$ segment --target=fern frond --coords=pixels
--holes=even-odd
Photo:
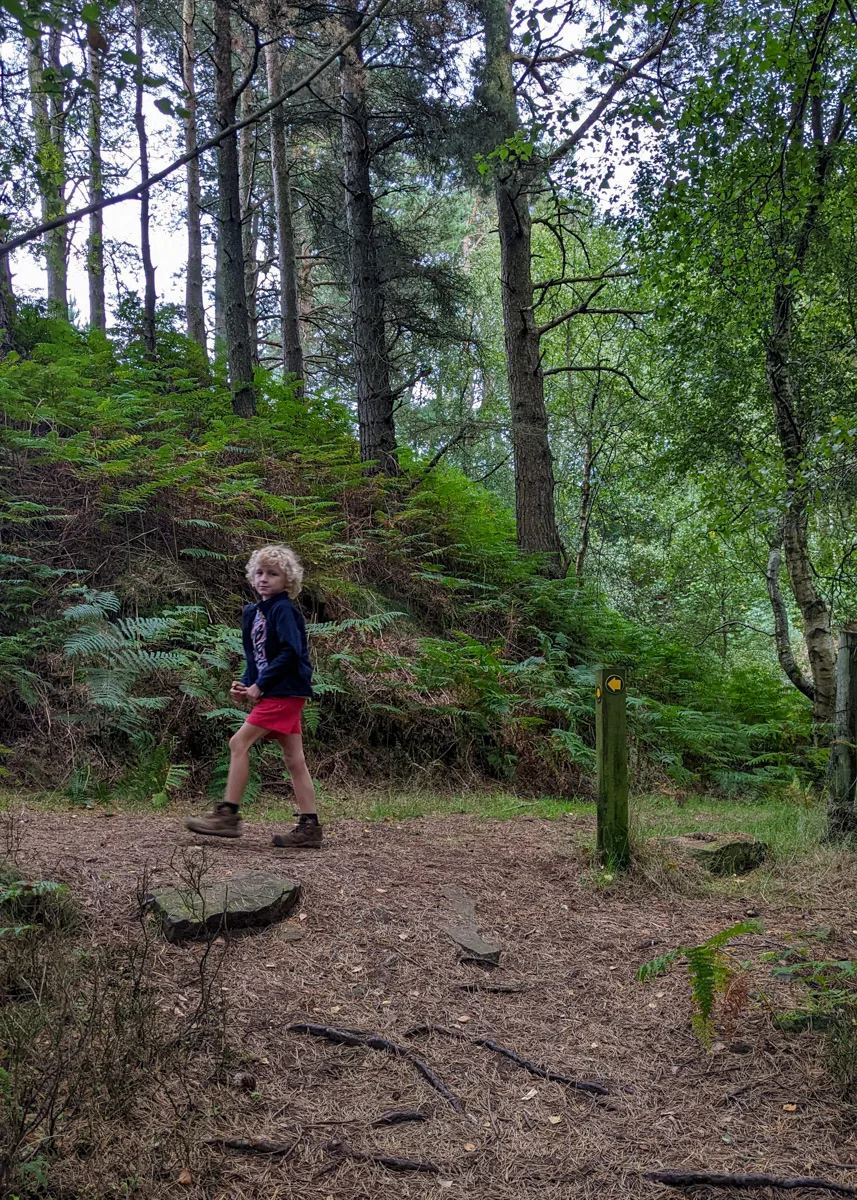
[[[665,974],[671,965],[684,954],[684,948],[680,947],[664,955],[659,956],[640,966],[637,973],[638,980],[642,982],[648,982]]]
[[[763,932],[762,922],[757,919],[751,919],[737,924],[714,935],[703,944],[715,948],[719,948],[725,945],[734,938],[747,934]]]

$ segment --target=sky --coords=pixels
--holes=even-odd
[[[183,205],[175,191],[161,185],[151,190],[151,242],[159,303],[184,304],[184,277],[187,254],[186,230],[182,219]],[[117,295],[117,273],[124,289],[142,292],[142,274],[139,261],[140,223],[140,203],[132,199],[104,211],[104,240],[126,245],[133,252],[113,254],[107,265],[108,310]],[[73,225],[68,275],[70,301],[75,320],[86,323],[88,316],[88,283],[84,259],[85,244],[88,232],[88,217]],[[147,96],[145,107],[146,122],[150,138],[150,173],[161,169],[177,156],[175,141],[176,118],[170,118],[155,108],[152,96]],[[45,296],[46,278],[40,254],[31,247],[22,247],[11,256],[15,290],[18,295]],[[113,190],[123,190],[140,179],[139,160],[135,156],[127,161],[127,178]],[[183,187],[185,175],[181,170],[173,177],[178,187]],[[74,207],[81,207],[87,202],[85,194],[75,197]]]

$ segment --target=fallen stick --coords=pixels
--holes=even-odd
[[[470,1037],[458,1031],[437,1025],[425,1025],[411,1028],[404,1033],[407,1038],[427,1033],[438,1033],[470,1044],[474,1044],[493,1051],[509,1059],[536,1077],[554,1081],[594,1095],[605,1096],[609,1095],[608,1089],[593,1082],[575,1080],[565,1074],[543,1068],[494,1041],[484,1037]]]
[[[686,1187],[704,1185],[713,1187],[750,1189],[759,1188],[778,1188],[786,1190],[811,1189],[828,1191],[844,1195],[857,1196],[857,1188],[844,1184],[818,1178],[797,1177],[793,1178],[772,1176],[763,1174],[716,1174],[705,1172],[665,1170],[645,1173],[644,1178],[673,1187]]]
[[[418,1172],[436,1174],[440,1174],[440,1168],[433,1163],[401,1158],[379,1154],[354,1148],[343,1142],[329,1142],[323,1147],[326,1151],[361,1162],[367,1162],[383,1166],[390,1170]]]
[[[459,990],[472,993],[476,992],[507,993],[520,993],[529,990],[529,985],[509,983],[472,982],[459,985]]]
[[[378,1127],[401,1124],[411,1122],[424,1122],[428,1120],[427,1114],[417,1110],[394,1110],[383,1114],[370,1124],[374,1127]]]
[[[204,1144],[212,1148],[226,1150],[241,1153],[276,1156],[289,1156],[295,1149],[298,1142],[287,1145],[283,1143],[275,1143],[263,1140],[251,1140],[239,1138],[212,1137],[204,1139]]]
[[[335,1043],[372,1049],[389,1053],[410,1063],[436,1091],[442,1095],[456,1112],[463,1112],[463,1103],[424,1061],[407,1048],[382,1037],[351,1030],[347,1030],[321,1025],[299,1023],[288,1026],[288,1031],[326,1039]]]

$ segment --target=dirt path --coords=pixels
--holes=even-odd
[[[303,1129],[300,1145],[288,1162],[227,1154],[196,1144],[188,1150],[192,1184],[180,1187],[172,1130],[162,1130],[162,1171],[128,1169],[135,1186],[73,1194],[236,1198],[478,1197],[487,1200],[676,1195],[640,1178],[640,1171],[662,1167],[817,1175],[857,1184],[857,1143],[852,1110],[838,1099],[825,1069],[819,1036],[782,1034],[758,1006],[741,1018],[729,1044],[706,1054],[691,1034],[687,988],[679,972],[645,988],[634,978],[639,963],[678,944],[697,941],[757,910],[765,920],[767,945],[781,945],[783,933],[831,924],[836,932],[823,957],[857,957],[854,867],[807,883],[809,899],[788,903],[782,887],[760,896],[689,898],[638,884],[600,893],[581,881],[580,819],[481,821],[469,817],[384,824],[336,823],[322,853],[287,854],[270,846],[270,828],[252,824],[241,843],[212,843],[199,852],[174,819],[26,812],[20,860],[31,869],[68,881],[106,936],[129,917],[138,877],[146,867],[158,881],[171,879],[182,855],[204,856],[213,876],[248,867],[286,873],[302,881],[304,904],[287,923],[230,943],[223,970],[229,997],[228,1037],[251,1064],[258,1081],[255,1095],[215,1081],[198,1103],[202,1134],[290,1141]],[[464,1103],[465,1115],[457,1114],[404,1062],[362,1049],[337,1046],[283,1032],[295,1020],[373,1031],[400,1041],[412,1025],[437,1023],[492,1038],[536,1062],[609,1087],[608,1102],[535,1078],[486,1050],[436,1036],[418,1039],[417,1048]],[[464,963],[441,928],[450,915],[442,888],[453,883],[477,900],[481,932],[498,936],[504,948],[501,968],[490,974]],[[373,1164],[336,1161],[323,1144],[335,1137],[360,1148],[438,1163],[440,1176],[395,1175]],[[159,983],[181,1021],[183,989],[197,968],[199,949],[164,946],[159,951]],[[431,1116],[426,1123],[374,1130],[366,1123],[389,1109],[419,1107]],[[464,990],[477,983],[521,983],[527,990],[507,993]],[[747,955],[758,959],[764,938],[754,939]]]

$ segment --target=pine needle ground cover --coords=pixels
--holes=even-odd
[[[19,1195],[259,1198],[459,1195],[489,1199],[659,1196],[643,1173],[665,1167],[854,1180],[853,1106],[832,1069],[828,1044],[818,1032],[781,1028],[775,1017],[800,1005],[807,989],[776,966],[799,949],[814,959],[857,959],[852,857],[818,850],[758,881],[728,880],[691,895],[652,884],[643,873],[599,887],[581,845],[592,842],[592,816],[579,810],[553,820],[443,815],[391,822],[336,819],[323,854],[288,860],[270,846],[271,823],[253,822],[240,844],[194,848],[175,819],[159,814],[118,815],[26,809],[17,816],[17,859],[36,877],[64,882],[81,910],[77,950],[88,957],[125,941],[137,927],[133,901],[141,877],[167,884],[191,864],[220,878],[243,869],[292,872],[303,884],[302,906],[282,925],[212,946],[156,944],[147,981],[163,1040],[189,1026],[197,1049],[182,1059],[182,1084],[162,1057],[129,1090],[126,1111],[70,1112],[38,1147],[45,1185],[29,1174],[17,1185]],[[714,1010],[714,1040],[707,1051],[692,1031],[693,1004],[680,971],[644,984],[636,978],[640,965],[679,946],[693,946],[749,918],[765,928],[735,939],[736,966],[747,963],[744,1001]],[[447,933],[450,887],[473,897],[480,929],[503,947],[499,969],[463,962]],[[465,1108],[461,1114],[403,1058],[288,1031],[295,1024],[358,1030],[407,1047],[427,1064]],[[607,1088],[605,1097],[537,1077],[475,1040],[491,1040],[541,1067]],[[366,1154],[433,1164],[438,1174],[396,1171],[342,1153],[332,1142]],[[208,1008],[223,1017],[200,1028],[197,1011],[206,958],[218,964]],[[391,1110],[421,1112],[425,1121],[375,1127],[372,1123]],[[455,1030],[459,1036],[408,1033],[420,1025]],[[281,1148],[279,1154],[248,1152],[248,1142]]]

